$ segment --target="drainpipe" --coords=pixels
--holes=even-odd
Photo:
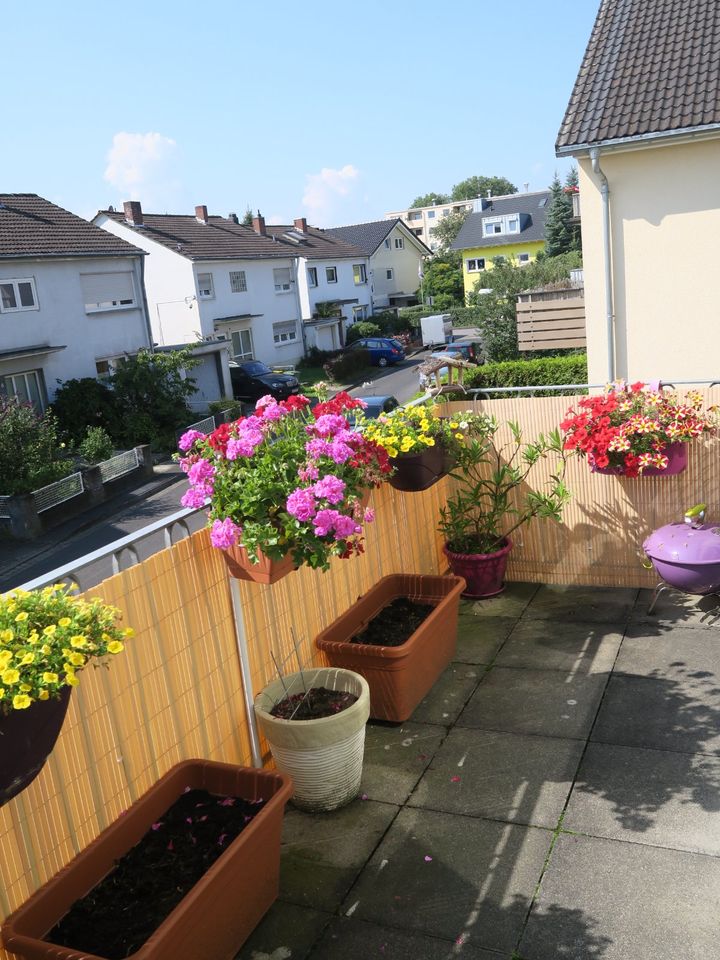
[[[590,156],[593,172],[600,178],[603,215],[603,239],[604,255],[607,349],[608,357],[607,362],[608,382],[615,381],[615,339],[611,247],[610,220],[609,183],[599,164],[600,151],[596,146],[590,149]]]
[[[154,341],[145,286],[145,258],[143,254],[139,259],[140,263],[140,282],[142,293],[142,298],[145,320],[145,324],[148,340],[149,352],[154,353]]]

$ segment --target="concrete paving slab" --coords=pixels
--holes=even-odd
[[[493,667],[473,695],[458,720],[458,726],[566,738],[586,738],[592,726],[607,680],[606,675],[574,676],[561,671],[536,670]]]
[[[720,687],[703,679],[673,679],[660,676],[653,678],[612,675],[590,739],[594,741],[690,753],[720,754]]]
[[[715,627],[720,623],[720,598],[714,596],[702,597],[690,595],[671,589],[662,592],[651,614],[647,613],[655,591],[643,588],[639,593],[631,614],[631,622],[645,622],[657,625],[661,629],[668,629],[677,626],[693,628],[698,627],[706,628]]]
[[[713,684],[720,680],[720,630],[703,630],[684,626],[674,627],[668,632],[658,634],[651,625],[637,623],[629,627],[615,666],[615,672],[639,676],[662,677],[679,680],[698,681]]]
[[[313,815],[288,807],[284,816],[281,859],[280,898],[289,902],[330,912],[334,912],[399,810],[397,806],[358,799],[337,811]]]
[[[284,960],[288,958],[295,960],[304,960],[315,955],[313,947],[323,930],[332,919],[331,915],[285,902],[276,901],[236,956],[235,960]]]
[[[720,859],[639,844],[561,835],[554,849],[518,951],[525,960],[557,960],[564,957],[585,960],[710,960],[718,955],[717,915],[720,898]]]
[[[455,722],[485,671],[482,666],[452,662],[438,679],[429,693],[418,706],[412,716],[413,722],[440,724],[448,726]]]
[[[457,647],[453,660],[473,664],[488,664],[493,661],[498,651],[512,631],[517,622],[516,618],[500,617],[487,617],[467,614],[459,618],[458,626]]]
[[[519,621],[500,651],[495,661],[495,666],[501,666],[564,671],[571,674],[584,675],[611,671],[622,640],[622,632],[608,624],[579,622],[559,623],[528,619]]]
[[[720,833],[717,828],[720,809],[720,758],[612,745],[590,743],[584,756],[563,823],[565,829],[607,838],[632,841],[720,856]]]
[[[343,904],[344,914],[391,927],[456,941],[460,937],[470,945],[510,953],[518,939],[551,842],[551,832],[542,829],[469,818],[433,811],[405,809],[400,813]]]
[[[361,791],[371,799],[401,805],[407,800],[446,735],[446,730],[438,725],[427,725],[407,722],[399,726],[371,723],[367,727]]]
[[[461,608],[461,615],[469,607],[473,615],[491,618],[502,617],[519,618],[539,589],[539,585],[534,583],[516,582],[506,582],[504,592],[495,597],[476,601],[463,601]]]
[[[377,957],[392,960],[454,960],[458,957],[468,960],[508,960],[508,954],[485,950],[432,937],[409,933],[350,918],[341,918],[333,921],[313,951],[312,960],[364,960]]]
[[[455,728],[451,731],[409,800],[409,805],[468,815],[555,828],[561,814],[579,764],[584,746],[582,741],[547,738]]]
[[[523,614],[523,618],[556,620],[562,622],[573,620],[609,623],[619,625],[627,621],[632,611],[638,592],[635,588],[610,588],[575,586],[542,585]]]

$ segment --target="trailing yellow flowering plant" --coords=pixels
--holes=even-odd
[[[386,451],[392,459],[402,455],[419,453],[437,443],[451,440],[454,432],[459,426],[459,422],[455,423],[455,429],[451,427],[451,421],[437,415],[432,404],[421,404],[414,406],[400,407],[373,420],[364,421],[361,429],[364,435]]]
[[[117,625],[121,612],[96,598],[87,600],[74,596],[64,584],[56,584],[37,591],[14,590],[0,596],[0,714],[28,708],[36,701],[48,700],[60,695],[64,687],[78,686],[77,673],[92,660],[120,653],[124,647],[124,640],[135,635],[131,628],[122,629]]]

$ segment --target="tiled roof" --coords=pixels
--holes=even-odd
[[[127,223],[124,212],[103,210],[98,212],[126,226],[131,230],[153,240],[191,260],[259,259],[273,257],[289,257],[302,256],[311,259],[345,259],[365,256],[360,249],[317,228],[309,227],[307,232],[298,243],[284,235],[289,231],[296,232],[294,226],[280,225],[266,225],[267,236],[258,235],[253,229],[220,216],[209,216],[207,225],[192,215],[163,215],[143,213],[143,227],[138,227]]]
[[[353,244],[364,251],[366,256],[371,256],[394,228],[399,224],[406,226],[400,218],[386,219],[328,229],[323,232]],[[432,251],[421,240],[413,235],[413,239],[425,249],[429,255]],[[408,228],[408,233],[412,232]]]
[[[31,257],[104,256],[125,256],[142,255],[142,251],[123,240],[112,235],[83,219],[35,194],[0,194],[0,259]]]
[[[720,124],[720,4],[715,0],[602,0],[598,14],[556,143],[556,150],[568,154],[573,146],[594,144],[652,134],[669,134],[689,128]]]
[[[461,250],[482,247],[495,247],[544,240],[545,222],[550,203],[551,191],[540,192],[523,193],[490,199],[492,204],[481,211],[470,213],[466,218],[451,248],[455,250]],[[521,229],[519,233],[484,236],[483,218],[519,213]]]

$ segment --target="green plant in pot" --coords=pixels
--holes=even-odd
[[[508,555],[512,547],[511,534],[534,518],[560,520],[562,508],[571,495],[564,484],[565,457],[559,432],[555,431],[546,436],[542,434],[533,442],[526,442],[519,424],[509,421],[510,441],[503,443],[498,438],[500,426],[493,416],[461,414],[452,422],[458,426],[458,441],[454,451],[456,465],[450,475],[455,482],[440,516],[439,528],[445,539],[445,551],[454,574],[464,577],[467,582],[466,597],[485,598],[501,593]],[[529,486],[529,479],[537,465],[546,463],[550,457],[558,464],[539,491]]]
[[[123,640],[133,635],[132,628],[121,629],[118,623],[119,611],[96,598],[88,600],[72,595],[64,584],[56,584],[37,591],[14,590],[0,596],[0,807],[27,787],[41,770],[59,735],[67,709],[71,690],[80,683],[77,674],[90,663],[123,651]]]

